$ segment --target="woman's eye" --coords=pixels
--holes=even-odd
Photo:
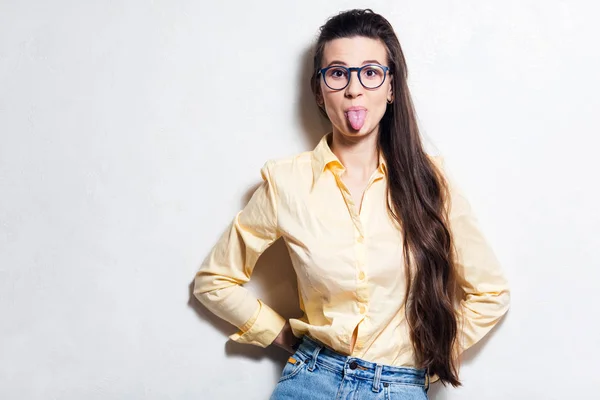
[[[373,78],[377,77],[381,75],[381,73],[378,69],[374,68],[368,68],[363,71],[364,76],[368,77],[369,78]]]
[[[346,75],[346,71],[342,69],[338,68],[339,69],[331,69],[329,72],[329,76],[333,78],[344,78]]]

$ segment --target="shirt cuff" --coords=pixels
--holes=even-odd
[[[279,334],[285,325],[286,320],[280,315],[267,305],[258,299],[260,306],[257,316],[252,318],[234,334],[229,336],[230,339],[239,343],[247,344],[251,344],[265,348],[271,344]]]

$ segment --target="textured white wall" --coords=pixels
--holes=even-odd
[[[469,195],[485,230],[507,272],[513,292],[511,311],[496,331],[470,352],[462,370],[463,389],[431,388],[431,399],[562,399],[598,397],[595,368],[600,357],[598,329],[599,227],[598,194],[599,97],[598,10],[592,1],[326,1],[199,2],[174,0],[104,2],[3,0],[0,4],[0,399],[265,399],[270,394],[287,354],[281,350],[244,346],[225,341],[235,328],[206,313],[190,295],[193,276],[212,245],[260,181],[259,169],[267,158],[282,157],[312,148],[329,126],[317,114],[307,84],[308,49],[323,21],[337,11],[366,5],[387,16],[395,26],[408,60],[411,86],[423,132],[440,151]],[[279,242],[262,257],[251,286],[275,308],[290,317],[297,313],[292,271],[283,246]]]

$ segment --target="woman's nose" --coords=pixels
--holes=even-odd
[[[349,97],[355,97],[361,94],[363,89],[363,87],[359,80],[358,75],[358,71],[352,71],[349,76],[349,82],[346,88],[346,96]]]

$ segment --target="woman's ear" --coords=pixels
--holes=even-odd
[[[389,76],[390,82],[388,89],[387,98],[388,103],[392,103],[394,101],[393,84],[393,79],[391,75]]]

